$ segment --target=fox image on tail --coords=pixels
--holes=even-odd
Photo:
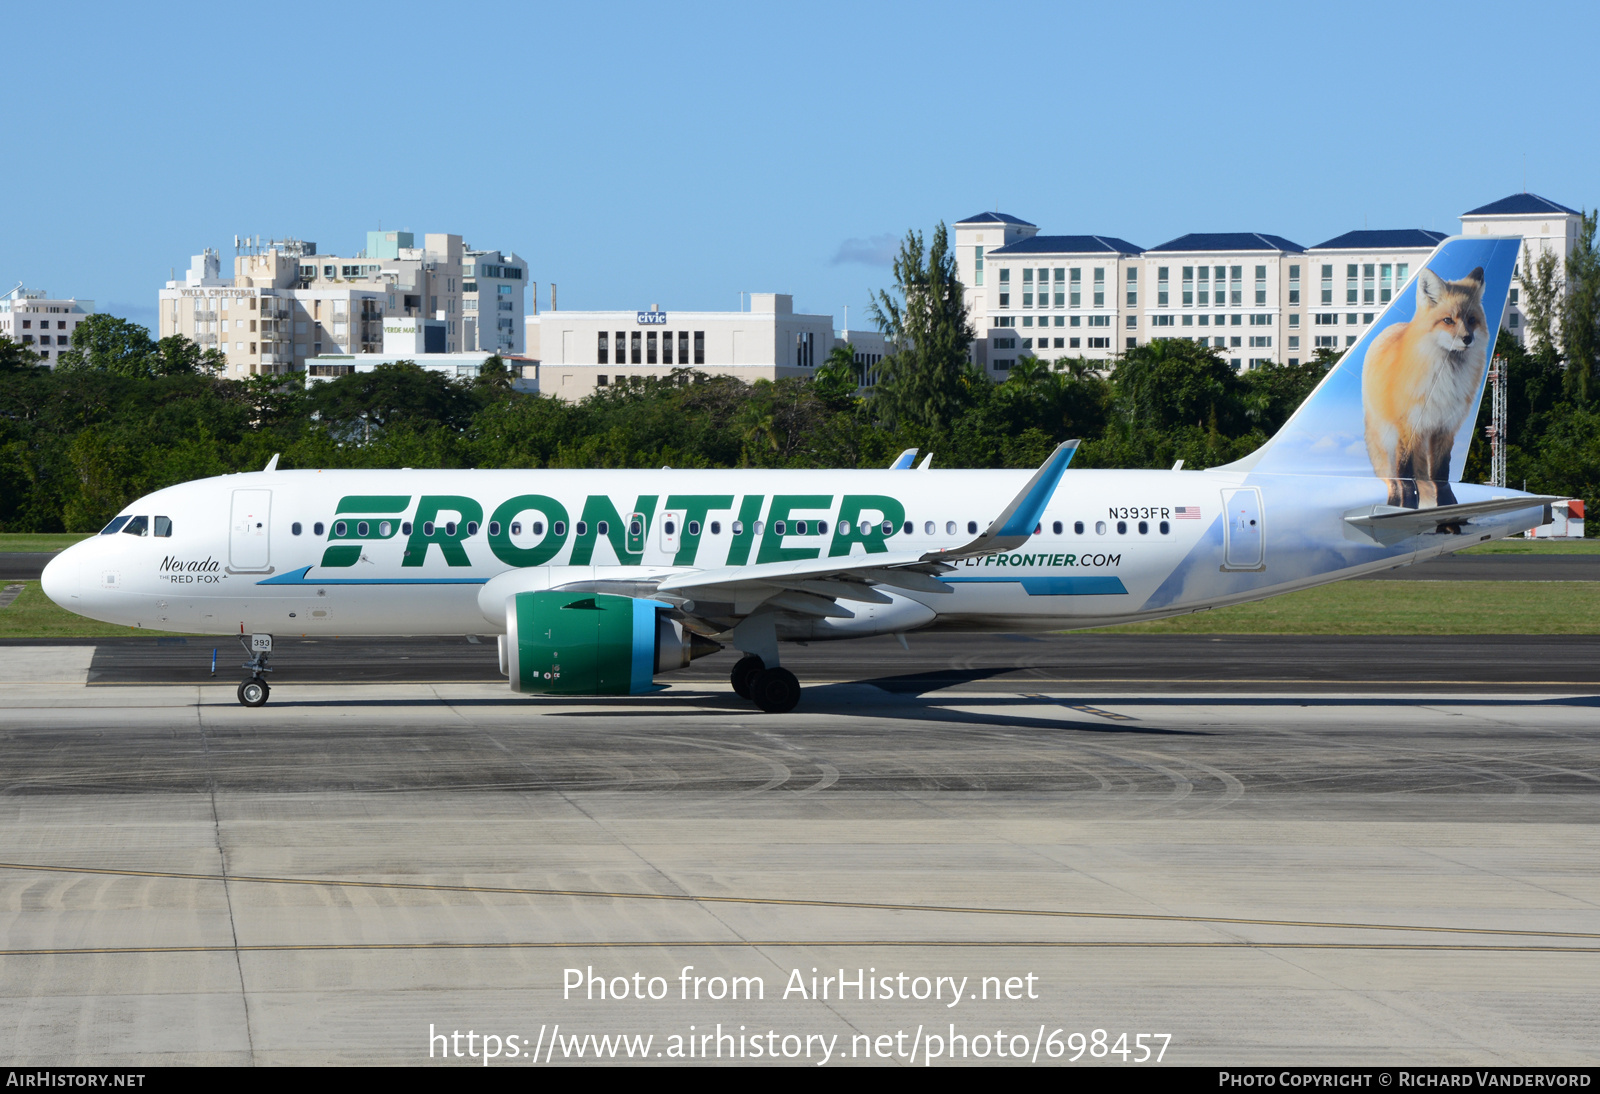
[[[1484,272],[1481,266],[1459,280],[1447,282],[1424,266],[1417,277],[1415,317],[1408,323],[1391,325],[1375,339],[1367,355],[1361,379],[1366,444],[1375,474],[1388,482],[1388,504],[1410,508],[1428,508],[1457,502],[1450,485],[1453,442],[1475,407],[1486,374],[1488,344],[1492,339],[1483,305]]]

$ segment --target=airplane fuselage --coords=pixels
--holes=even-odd
[[[640,471],[538,470],[273,471],[216,477],[156,491],[124,509],[125,527],[88,539],[57,556],[44,576],[48,595],[77,614],[130,627],[203,634],[401,635],[493,633],[505,630],[485,586],[514,572],[519,590],[598,580],[647,582],[686,571],[787,561],[955,548],[974,539],[1028,480],[1029,471],[663,470]],[[802,636],[817,639],[938,627],[989,631],[1078,628],[1173,615],[1260,598],[1417,561],[1537,525],[1542,506],[1474,520],[1458,534],[1425,534],[1385,545],[1347,524],[1343,514],[1386,501],[1385,484],[1373,478],[1218,471],[1079,471],[1064,476],[1027,543],[1014,550],[961,560],[941,579],[950,594],[899,593],[875,624],[826,619]],[[1515,491],[1462,483],[1456,493],[1462,503],[1517,495]]]

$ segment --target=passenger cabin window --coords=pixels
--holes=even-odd
[[[967,521],[967,528],[968,534],[976,534],[978,530],[976,521]]]
[[[1063,525],[1061,521],[1057,521],[1052,523],[1052,532],[1057,535],[1063,534]]]
[[[712,521],[709,526],[711,534],[716,535],[721,535],[721,526],[719,521]]]
[[[555,521],[552,526],[554,534],[559,537],[566,535],[566,523],[563,521]]]
[[[1117,531],[1119,535],[1127,534],[1127,523],[1124,521],[1117,521]]]
[[[477,521],[469,521],[467,524],[467,536],[474,536],[478,533],[479,525]]]
[[[169,517],[157,515],[154,519],[154,534],[157,537],[168,538],[172,535],[172,522]]]
[[[1095,525],[1095,534],[1105,536],[1107,529],[1106,521],[1097,521]]]
[[[924,527],[924,535],[932,536],[936,534],[936,524],[932,521],[926,521]]]
[[[699,521],[689,521],[686,528],[687,531],[690,536],[699,536],[701,529]]]
[[[291,534],[295,536],[302,535],[303,527],[300,522],[295,522],[291,524]]]
[[[909,535],[914,532],[914,522],[910,521],[905,521],[903,525],[904,534]],[[819,533],[826,533],[825,525],[819,525]]]
[[[403,535],[410,536],[413,528],[412,522],[406,521],[401,523],[401,531]],[[316,528],[317,533],[320,534],[322,525],[318,524]]]
[[[946,535],[955,535],[957,531],[956,522],[952,521],[946,521]]]
[[[121,531],[125,534],[147,536],[149,532],[149,519],[145,516],[136,516],[131,518]]]
[[[128,516],[118,516],[111,521],[99,534],[106,535],[115,534],[120,531],[125,524],[132,518]]]
[[[1084,534],[1085,528],[1084,522],[1080,521],[1076,521],[1074,524],[1074,533],[1080,535]]]
[[[732,522],[731,530],[733,535],[739,536],[744,534],[743,522],[736,520]]]
[[[499,521],[491,521],[488,526],[488,531],[490,536],[499,536],[501,528]]]

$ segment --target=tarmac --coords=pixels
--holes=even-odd
[[[1600,676],[1600,641],[931,636],[785,650],[808,689],[796,713],[763,716],[730,692],[731,653],[705,658],[654,696],[569,701],[512,696],[498,678],[492,644],[436,640],[280,645],[272,701],[260,710],[238,706],[227,651],[212,683],[208,647],[133,640],[0,647],[0,1054],[25,1065],[426,1063],[519,1066],[614,1062],[755,1062],[855,1064],[1067,1063],[1123,1064],[1145,1050],[1165,1064],[1590,1064],[1600,1059]],[[208,674],[192,682],[170,682],[203,659]]]

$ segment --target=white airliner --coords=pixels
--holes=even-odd
[[[501,667],[517,693],[572,695],[640,694],[658,689],[653,677],[727,646],[745,653],[731,673],[734,690],[768,712],[790,711],[799,699],[799,681],[780,665],[780,644],[941,629],[992,632],[1081,628],[1171,616],[1262,598],[1425,559],[1544,523],[1551,498],[1459,481],[1518,249],[1518,240],[1462,236],[1445,242],[1274,438],[1244,461],[1211,470],[1067,470],[1077,442],[1063,443],[1037,471],[936,470],[904,453],[889,470],[276,470],[216,477],[159,490],[130,504],[101,533],[62,552],[43,572],[44,591],[59,605],[84,616],[137,628],[241,636],[253,654],[237,695],[248,707],[266,703],[272,635],[499,635]]]

